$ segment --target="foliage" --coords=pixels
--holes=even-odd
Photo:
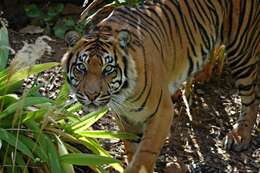
[[[52,3],[45,9],[41,8],[35,4],[29,4],[24,6],[25,11],[27,16],[36,21],[37,25],[41,25],[46,27],[46,30],[50,32],[48,33],[53,33],[56,37],[60,38],[64,38],[64,35],[67,30],[74,30],[78,32],[83,34],[84,32],[84,28],[86,27],[86,23],[81,21],[77,22],[71,17],[61,17],[61,13],[63,12],[64,6],[62,3]],[[114,0],[116,1],[110,0],[105,0],[106,5],[107,4],[111,4],[112,3],[116,6],[126,5],[127,6],[136,6],[144,3],[144,0]],[[92,15],[96,12],[92,12],[88,15]]]
[[[73,113],[82,107],[78,104],[68,106],[65,101],[68,95],[68,89],[67,84],[65,84],[56,100],[51,100],[38,94],[37,85],[25,92],[20,96],[13,92],[13,87],[17,88],[17,85],[21,86],[21,81],[28,76],[24,75],[24,71],[20,71],[9,77],[7,69],[0,71],[1,86],[0,99],[0,144],[1,142],[0,159],[1,165],[10,165],[2,169],[8,172],[29,172],[31,167],[36,167],[43,170],[47,167],[50,172],[71,172],[64,169],[72,170],[70,164],[90,166],[93,169],[101,172],[105,172],[101,165],[106,164],[117,163],[112,165],[115,169],[123,171],[117,160],[111,158],[110,154],[101,147],[99,143],[95,138],[100,136],[93,137],[89,137],[79,133],[86,132],[90,126],[103,116],[107,111],[105,108],[98,112],[89,114],[81,118]],[[49,68],[57,65],[57,63],[47,63],[36,65],[27,69],[29,74],[35,74]],[[74,146],[80,145],[85,148],[82,152]],[[90,150],[96,155],[84,154],[82,153]],[[82,158],[87,159],[82,163]],[[107,136],[111,133],[107,131]]]
[[[63,86],[59,94],[55,100],[41,96],[38,91],[39,87],[38,84],[34,84],[32,88],[24,91],[19,95],[17,89],[21,91],[22,81],[30,75],[34,75],[58,65],[58,63],[46,63],[42,64],[32,65],[25,67],[21,70],[14,70],[10,67],[0,70],[0,172],[13,172],[17,173],[22,172],[40,172],[71,173],[75,172],[73,165],[88,166],[95,171],[100,172],[106,172],[103,166],[110,166],[122,173],[123,169],[118,160],[113,159],[111,155],[99,145],[97,138],[131,138],[135,139],[136,137],[125,133],[105,131],[96,131],[90,130],[93,124],[106,114],[107,109],[103,108],[97,112],[93,112],[79,118],[75,113],[83,107],[78,103],[68,104],[67,100],[69,93],[69,88],[66,82]],[[1,59],[3,58],[1,53]],[[85,154],[87,152],[90,154]]]
[[[0,58],[1,56],[0,60],[1,60],[0,66],[0,70],[4,69],[6,66],[8,62],[8,57],[9,53],[8,46],[9,45],[8,34],[7,28],[5,26],[4,22],[1,21],[1,18],[0,20]]]
[[[29,17],[33,20],[38,22],[37,25],[41,25],[46,27],[46,30],[52,33],[57,37],[62,38],[64,38],[64,34],[68,29],[76,30],[81,33],[83,30],[82,26],[84,26],[80,23],[76,23],[75,21],[76,20],[71,17],[61,17],[61,13],[63,12],[64,6],[62,3],[53,3],[49,5],[47,9],[41,8],[35,4],[29,4],[24,6],[25,11],[27,16]]]

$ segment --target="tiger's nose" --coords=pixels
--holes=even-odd
[[[87,95],[90,101],[94,101],[100,94],[99,92],[94,92],[90,93],[92,92],[87,92]]]

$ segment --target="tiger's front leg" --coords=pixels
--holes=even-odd
[[[155,165],[155,163],[160,152],[161,146],[163,145],[164,141],[168,134],[171,125],[173,114],[173,106],[171,101],[171,97],[167,95],[163,95],[162,99],[158,108],[152,117],[146,120],[144,127],[142,140],[141,141],[134,155],[133,159],[128,166],[125,171],[125,173],[152,173]]]

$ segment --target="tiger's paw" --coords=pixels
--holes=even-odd
[[[238,151],[238,152],[244,150],[248,148],[251,138],[251,129],[252,129],[245,121],[241,123],[237,123],[234,127],[232,131],[228,133],[224,139],[223,144],[225,149],[227,150],[231,150]]]
[[[187,166],[183,163],[179,161],[175,161],[177,162],[172,162],[167,164],[164,172],[167,173],[187,173],[189,172]]]

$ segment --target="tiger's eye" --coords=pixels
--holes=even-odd
[[[103,73],[106,75],[108,75],[112,73],[113,71],[114,73],[115,67],[111,65],[108,65],[104,68]]]
[[[83,72],[86,71],[86,66],[82,63],[78,63],[77,65],[77,69]]]

